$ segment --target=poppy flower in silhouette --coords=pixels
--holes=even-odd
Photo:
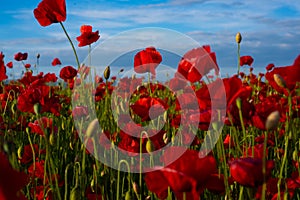
[[[9,68],[13,68],[13,62],[10,62],[5,65]]]
[[[92,30],[92,26],[88,25],[82,25],[80,29],[81,33],[81,35],[76,38],[79,43],[78,46],[81,47],[89,45],[97,41],[100,37],[99,32],[98,30],[94,32]]]
[[[14,55],[14,59],[17,61],[27,60],[28,54],[29,53],[23,53],[19,52]]]
[[[57,23],[62,22],[66,20],[66,5],[65,0],[42,0],[36,9],[34,9],[34,15],[37,20],[41,26],[48,26],[54,23]]]
[[[54,58],[51,64],[53,65],[51,66],[61,65],[62,64],[60,60],[58,58]]]
[[[149,72],[154,75],[156,74],[155,70],[158,65],[162,62],[162,57],[160,53],[153,47],[147,47],[147,48],[137,53],[134,57],[134,71],[137,73],[144,73]]]
[[[246,65],[251,66],[254,60],[251,56],[241,56],[240,59],[240,66]]]

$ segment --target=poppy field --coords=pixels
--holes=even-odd
[[[133,68],[135,75],[126,77],[112,76],[111,68],[107,66],[102,74],[95,74],[92,66],[82,64],[78,58],[75,46],[64,25],[67,16],[65,0],[42,0],[32,12],[41,26],[60,25],[70,44],[70,49],[74,54],[74,66],[63,66],[60,58],[54,58],[50,65],[61,68],[58,76],[54,73],[32,73],[33,63],[27,63],[28,53],[16,52],[13,61],[6,60],[4,53],[0,52],[0,179],[0,200],[28,199],[47,200],[78,199],[97,200],[132,199],[180,199],[184,200],[197,199],[228,199],[241,200],[248,199],[277,200],[300,199],[300,66],[300,55],[285,66],[267,65],[264,73],[254,74],[251,66],[254,60],[250,55],[240,55],[240,49],[243,43],[242,35],[238,32],[234,40],[237,46],[237,73],[230,76],[221,77],[216,54],[209,45],[200,46],[186,52],[178,63],[175,75],[165,82],[156,80],[158,69],[164,58],[158,48],[151,46],[142,47],[133,57]],[[99,30],[93,31],[92,25],[81,25],[80,34],[76,39],[78,47],[90,47],[100,40]],[[24,67],[24,73],[21,78],[10,80],[7,75],[7,68],[13,69],[16,62]],[[250,68],[248,73],[242,72],[241,68]],[[120,68],[119,74],[125,70]]]

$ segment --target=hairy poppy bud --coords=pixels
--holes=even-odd
[[[285,88],[286,87],[286,83],[282,76],[279,75],[279,74],[275,74],[273,75],[274,79],[274,80],[278,86]]]
[[[53,133],[52,132],[49,136],[49,142],[51,146],[52,144],[52,147],[55,143],[55,137]]]
[[[40,113],[41,109],[41,105],[39,103],[35,103],[37,104],[33,104],[35,105],[33,106],[35,114],[38,115]]]
[[[99,128],[99,123],[97,118],[93,120],[88,126],[86,132],[86,136],[91,138],[96,133]]]
[[[242,104],[241,99],[239,98],[236,99],[236,104],[238,109],[241,110]]]
[[[242,37],[239,31],[236,35],[236,41],[238,44],[241,43],[242,39]]]
[[[71,191],[70,196],[70,200],[80,200],[81,198],[80,194],[80,190],[79,187],[74,187]]]
[[[279,111],[275,110],[277,111],[275,111],[270,114],[269,115],[267,118],[265,126],[267,130],[274,129],[277,127],[278,123],[279,123],[280,115]]]
[[[20,146],[17,151],[18,158],[21,159],[22,159],[22,152],[23,148],[24,147]]]
[[[155,148],[151,140],[149,139],[148,138],[146,145],[146,150],[150,155],[155,149]]]
[[[127,191],[125,195],[125,200],[132,200],[133,198],[133,197],[131,193],[131,191]]]
[[[37,59],[41,58],[40,57],[40,54],[39,53],[36,55]]]
[[[140,189],[137,183],[136,182],[133,182],[132,186],[133,184],[133,189],[136,194],[139,195],[140,193]]]
[[[104,71],[104,77],[107,81],[109,79],[110,75],[110,65],[109,67],[108,65]]]

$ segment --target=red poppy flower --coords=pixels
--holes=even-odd
[[[66,19],[66,7],[65,0],[43,0],[41,1],[36,9],[34,9],[34,15],[37,20],[41,26],[47,26],[53,24],[51,23],[56,23],[65,21]]]
[[[230,167],[230,172],[234,180],[240,184],[244,186],[251,187],[256,187],[262,184],[264,178],[262,170],[262,160],[263,159],[259,158],[245,157],[247,158],[241,158],[234,160],[229,163]],[[269,159],[266,163],[266,178],[270,177],[271,173],[271,171],[274,167],[274,161]]]
[[[51,118],[43,117],[39,119],[34,121],[34,123],[30,122],[27,126],[31,128],[31,132],[40,135],[44,136],[43,135],[45,134],[44,131],[49,130],[49,133],[53,133],[53,132],[56,127],[53,126],[53,119]]]
[[[13,68],[13,62],[10,62],[5,65],[9,68]]]
[[[18,53],[14,55],[14,59],[17,61],[27,60],[28,54],[29,53],[24,53],[18,52]]]
[[[136,115],[137,114],[140,118],[141,116],[142,121],[147,121],[152,119],[153,120],[154,119],[163,113],[167,108],[168,107],[166,103],[160,99],[159,98],[143,97],[145,98],[141,98],[138,100],[132,105],[130,107]]]
[[[269,71],[271,70],[276,66],[272,63],[271,63],[266,66],[266,70]]]
[[[73,109],[72,113],[73,117],[77,119],[83,117],[87,116],[89,113],[88,114],[88,110],[87,106],[77,106]]]
[[[54,58],[51,64],[53,65],[51,66],[61,65],[61,61],[57,58]]]
[[[156,67],[162,62],[162,57],[160,53],[153,47],[149,47],[137,53],[134,57],[134,71],[137,73],[144,73],[149,72],[154,75],[156,74],[155,71]]]
[[[62,78],[66,83],[69,80],[73,79],[77,74],[77,70],[71,66],[65,66],[67,67],[63,67],[60,72],[59,77]]]
[[[2,52],[0,52],[0,81],[2,81],[8,78],[6,74],[6,68],[4,64],[4,54],[3,56]]]
[[[23,66],[27,69],[29,69],[31,66],[31,64],[26,64]]]
[[[251,56],[241,56],[240,59],[240,66],[246,65],[251,66],[254,60]]]
[[[61,115],[60,114],[59,111],[61,107],[59,99],[59,96],[55,95],[54,92],[53,88],[45,84],[44,80],[37,79],[29,86],[24,90],[21,93],[18,97],[18,99],[17,106],[20,111],[34,113],[34,109],[33,108],[36,103],[39,103],[41,107],[41,113],[46,112],[50,112],[57,116]],[[54,94],[50,96],[49,95],[49,94]]]
[[[297,82],[300,82],[300,78],[299,74],[300,70],[300,55],[297,56],[299,57],[297,57],[292,65],[283,67],[277,67],[275,68],[271,71],[267,72],[265,76],[272,88],[281,93],[283,93],[288,96],[289,94],[290,93],[286,90],[289,89],[292,93],[295,88]],[[275,74],[279,75],[284,81],[286,86],[284,87],[279,86],[274,77]]]
[[[79,43],[78,46],[81,47],[89,45],[95,42],[100,38],[99,31],[92,32],[92,26],[88,25],[82,25],[80,29],[81,33],[82,34],[75,39],[77,39]]]
[[[201,78],[207,74],[213,69],[215,69],[215,72],[218,76],[219,72],[219,68],[217,64],[215,52],[211,52],[210,46],[209,45],[205,45],[205,46],[193,49],[187,52],[183,57],[179,63],[178,66],[177,72],[183,76],[188,80],[193,83],[201,80]]]
[[[23,172],[19,172],[13,169],[5,155],[6,154],[0,153],[0,164],[1,168],[0,173],[0,199],[3,200],[15,200],[26,199],[22,194],[20,191],[25,185],[28,181],[28,179],[27,175]]]
[[[262,99],[260,103],[255,104],[255,112],[253,116],[252,117],[252,125],[262,130],[266,130],[265,124],[266,126],[266,121],[269,115],[273,112],[277,110],[280,111],[282,111],[282,109],[279,103],[280,101],[280,97],[277,95],[273,95]]]
[[[28,171],[29,175],[34,178],[36,178],[43,179],[44,177],[44,166],[45,162],[44,160],[40,160],[40,161],[35,162],[35,167],[33,163],[29,166]]]
[[[20,162],[23,164],[27,164],[31,162],[33,159],[33,152],[31,146],[31,145],[25,145],[23,151],[22,157],[20,158]],[[38,153],[38,144],[34,144],[32,145],[36,156]]]
[[[216,162],[212,154],[202,158],[199,157],[199,152],[194,150],[187,150],[182,147],[171,147],[167,149],[162,157],[162,159],[166,167],[158,167],[154,168],[155,171],[150,172],[146,173],[145,177],[145,181],[148,189],[156,194],[160,199],[165,199],[167,196],[168,186],[173,191],[178,199],[182,199],[184,192],[186,195],[187,199],[199,199],[200,194],[204,191],[205,188],[210,188],[216,191],[224,191],[224,183],[222,179],[217,183],[214,181],[216,177],[215,174],[217,173]],[[181,154],[182,154],[178,159],[177,157]],[[193,162],[189,161],[193,160]]]

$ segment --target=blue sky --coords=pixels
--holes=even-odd
[[[158,27],[170,29],[185,34],[198,42],[202,45],[209,44],[216,53],[219,66],[224,74],[236,67],[236,52],[235,33],[241,32],[243,39],[241,45],[241,54],[254,56],[253,66],[257,72],[264,71],[265,66],[271,62],[278,66],[282,66],[292,64],[297,55],[300,54],[300,4],[293,0],[279,1],[255,0],[249,1],[227,0],[175,0],[133,1],[121,0],[117,1],[89,0],[66,0],[67,6],[67,19],[64,23],[78,51],[80,61],[84,60],[87,55],[87,47],[81,48],[77,47],[76,37],[80,35],[80,26],[84,24],[91,24],[95,30],[100,30],[101,39],[91,47],[96,46],[108,38],[121,32],[136,28],[151,27]],[[54,71],[60,70],[51,66],[52,58],[59,57],[64,65],[75,65],[74,57],[66,37],[58,23],[47,27],[41,27],[33,16],[33,11],[37,6],[40,0],[20,1],[2,0],[0,13],[2,18],[0,24],[0,50],[6,55],[5,62],[13,61],[13,55],[20,51],[29,53],[28,62],[34,65],[36,54],[40,52],[40,71]]]

